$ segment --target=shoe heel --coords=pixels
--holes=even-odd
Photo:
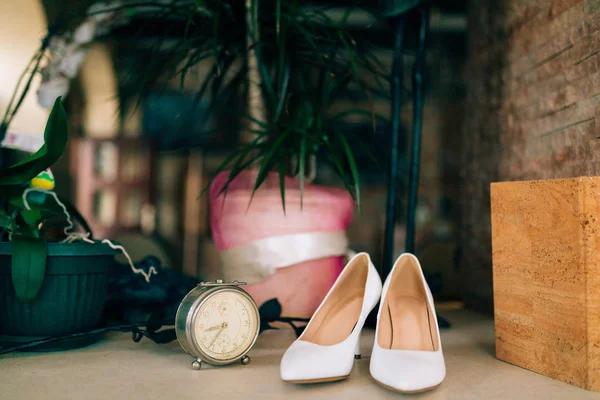
[[[354,358],[358,360],[359,359],[361,359],[360,339],[360,334],[359,334],[357,342],[355,348]]]

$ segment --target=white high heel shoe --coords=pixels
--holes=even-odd
[[[312,317],[301,336],[287,349],[281,361],[280,372],[282,380],[293,383],[311,383],[337,381],[348,377],[352,368],[354,358],[360,358],[360,333],[368,315],[378,302],[381,294],[382,282],[367,253],[359,253],[350,260]]]
[[[445,364],[432,295],[426,282],[418,259],[413,254],[405,253],[398,258],[385,282],[377,318],[377,324],[374,344],[370,362],[370,372],[373,378],[384,387],[403,393],[416,393],[432,389],[441,384],[445,377]]]

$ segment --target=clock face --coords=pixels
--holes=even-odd
[[[245,295],[233,290],[221,290],[208,297],[203,303],[197,314],[194,325],[196,342],[204,353],[213,358],[222,361],[237,358],[248,350],[253,343],[258,329],[258,316],[255,306]]]

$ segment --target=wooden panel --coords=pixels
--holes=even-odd
[[[540,181],[493,183],[491,189],[493,267],[493,286],[494,290],[497,358],[577,386],[600,391],[600,255],[600,240],[597,235],[600,231],[600,178],[586,177]]]
[[[586,306],[587,328],[587,356],[588,378],[587,387],[600,392],[600,217],[600,183],[598,179],[588,179],[583,189],[582,203],[586,212],[582,219],[582,236],[584,244],[582,254],[586,261]]]

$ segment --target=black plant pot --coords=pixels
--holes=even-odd
[[[81,332],[98,327],[101,323],[107,295],[109,269],[114,261],[115,250],[105,244],[73,243],[69,244],[49,243],[46,270],[44,281],[36,299],[30,303],[23,303],[17,297],[11,280],[11,264],[12,242],[0,242],[0,342],[13,342],[21,336],[23,340]]]

